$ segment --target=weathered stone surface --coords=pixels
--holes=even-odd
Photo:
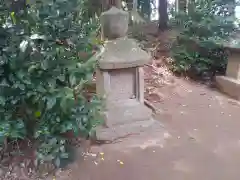
[[[154,130],[158,129],[162,131],[163,131],[163,126],[160,122],[153,119],[147,119],[144,121],[140,121],[132,123],[124,124],[117,126],[116,126],[109,128],[101,128],[97,129],[98,139],[104,140],[115,141],[121,141],[121,138],[127,138],[127,136],[134,136],[142,134],[144,132],[151,132],[151,129],[155,129]]]
[[[126,38],[120,38],[118,39],[109,41],[106,43],[105,50],[101,54],[98,65],[100,66],[96,73],[97,85],[97,92],[100,96],[105,97],[106,101],[106,110],[104,119],[107,126],[112,127],[107,129],[116,128],[120,125],[132,123],[140,121],[145,121],[150,120],[152,112],[144,104],[144,72],[142,66],[150,60],[150,56],[146,52],[139,48],[137,44],[134,40]]]
[[[138,88],[136,85],[136,78],[137,74],[136,72],[136,68],[128,68],[126,69],[120,69],[109,72],[110,78],[110,88],[111,90],[109,94],[108,95],[108,100],[112,102],[116,102],[120,100],[123,101],[125,101],[131,99],[136,99],[136,89]]]
[[[145,120],[149,120],[151,117],[151,110],[147,108],[144,104],[144,74],[142,67],[138,67],[136,68],[119,69],[110,71],[102,71],[98,70],[96,74],[97,76],[97,91],[100,96],[106,97],[106,110],[104,119],[107,126],[111,127],[123,124]]]
[[[111,39],[113,39],[125,36],[128,30],[129,14],[126,12],[115,7],[112,7],[111,9],[103,13],[102,12],[101,19],[100,17],[102,27],[102,31],[104,38]]]
[[[240,79],[240,50],[238,53],[234,51],[235,52],[231,51],[229,56],[227,68],[226,75],[229,77],[236,79]]]
[[[150,59],[151,58],[149,54],[141,49],[137,44],[135,40],[126,38],[121,38],[119,39],[118,39],[106,42],[104,52],[101,54],[101,58],[99,60],[99,68],[102,69],[118,69],[142,66],[147,63]]]
[[[230,77],[222,76],[217,76],[216,79],[217,84],[220,90],[225,93],[234,98],[238,100],[240,100],[240,81],[236,79]]]
[[[107,126],[111,127],[119,125],[126,124],[139,121],[143,121],[148,120],[151,118],[152,112],[151,110],[142,104],[136,101],[134,102],[127,102],[121,101],[123,102],[119,102],[119,104],[112,104],[112,106],[107,108],[107,110],[105,114],[106,124]]]
[[[122,11],[114,7],[101,15],[102,30],[105,38],[110,40],[106,41],[105,45],[101,52],[95,56],[98,58],[98,66],[99,68],[96,73],[97,91],[98,95],[105,98],[106,106],[106,110],[104,114],[105,124],[108,128],[102,128],[97,133],[97,137],[101,140],[102,132],[110,138],[110,139],[119,136],[124,135],[126,131],[122,126],[128,126],[128,133],[134,131],[134,129],[127,125],[137,123],[141,121],[149,121],[151,118],[152,111],[144,105],[144,80],[142,67],[150,60],[150,56],[138,46],[135,40],[124,37],[128,28],[128,13]],[[121,132],[118,133],[111,133],[117,129]]]
[[[107,107],[111,107],[114,104],[118,104],[123,101],[128,103],[135,102],[139,102],[143,104],[144,102],[144,72],[142,67],[136,67],[138,68],[117,69],[118,70],[109,71],[105,71],[97,70],[96,75],[97,84],[96,82],[97,91],[98,95],[106,98],[106,103]]]
[[[216,81],[218,86],[221,91],[238,100],[240,100],[240,58],[240,49],[235,41],[231,40],[230,43],[226,44],[225,47],[228,52],[229,52],[228,59],[227,69],[226,72],[226,76],[220,76],[216,77]]]

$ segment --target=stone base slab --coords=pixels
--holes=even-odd
[[[151,118],[152,119],[147,119],[144,121],[133,122],[131,123],[121,125],[112,127],[110,128],[98,128],[96,132],[97,138],[98,140],[117,141],[123,141],[121,140],[129,137],[127,136],[137,136],[145,132],[149,132],[156,131],[156,129],[158,129],[162,131],[163,127],[163,126],[160,122],[156,120]]]
[[[236,80],[236,79],[225,76],[217,76],[216,79],[217,85],[220,90],[235,99],[240,100],[240,80]]]
[[[135,102],[137,103],[128,103],[130,104],[119,103],[119,105],[115,106],[113,105],[109,107],[105,113],[105,117],[104,117],[106,125],[109,127],[114,127],[114,126],[126,124],[139,121],[143,121],[147,119],[150,119],[152,114],[152,111],[143,104],[141,103]]]

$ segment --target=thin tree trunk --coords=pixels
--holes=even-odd
[[[188,14],[190,14],[194,11],[195,5],[195,0],[188,0],[187,8],[188,10]]]
[[[158,9],[159,13],[159,30],[162,30],[163,31],[167,29],[168,27],[168,21],[169,17],[168,19],[167,6],[167,0],[159,0],[159,5]]]

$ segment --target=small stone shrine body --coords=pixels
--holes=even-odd
[[[111,9],[103,13],[101,17],[102,32],[104,37],[105,43],[104,48],[98,59],[98,69],[96,73],[96,83],[98,95],[105,98],[106,106],[106,110],[104,114],[105,123],[108,128],[101,128],[101,130],[97,131],[97,137],[101,139],[113,139],[133,131],[132,125],[137,125],[141,126],[142,122],[150,121],[152,112],[144,104],[144,75],[143,66],[150,60],[150,56],[138,46],[135,40],[127,38],[126,35],[128,30],[129,14],[113,6]]]
[[[236,47],[233,45],[229,45],[225,47],[229,53],[228,60],[226,75],[227,76],[218,76],[216,77],[216,81],[218,86],[221,91],[238,100],[240,100],[240,47]]]

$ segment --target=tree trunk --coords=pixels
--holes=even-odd
[[[192,14],[190,13],[194,12],[195,4],[195,0],[188,0],[187,8],[188,10],[188,14]]]
[[[163,31],[167,29],[168,27],[168,20],[167,5],[167,0],[159,0],[159,5],[158,9],[159,15],[159,30],[162,30]]]
[[[151,10],[151,4],[150,0],[137,0],[137,7],[139,11],[144,17],[145,18],[149,19],[150,21],[151,12],[152,8]]]

